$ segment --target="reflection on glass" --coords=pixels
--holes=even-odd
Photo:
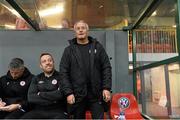
[[[65,28],[66,29],[70,27],[70,23],[69,20],[64,18],[63,20],[62,18],[61,24],[62,28]]]
[[[135,35],[136,33],[136,60],[139,61],[147,61],[150,63],[154,62],[159,61],[173,57],[178,56],[177,46],[176,29],[174,28],[169,28],[163,29],[159,28],[153,29],[155,28],[148,28],[146,29],[140,29],[136,30]]]
[[[3,1],[1,1],[0,4],[0,29],[4,29],[17,30],[26,30],[30,29],[29,25],[26,23],[24,19],[20,16],[18,12],[11,7],[7,2]]]
[[[90,28],[94,28],[113,29],[121,29],[125,26],[132,24],[139,16],[143,10],[146,5],[153,0],[144,0],[138,1],[126,0],[128,1],[120,0],[15,0],[23,9],[32,20],[36,20],[39,24],[40,28],[45,29],[59,29],[63,28],[63,19],[67,19],[69,22],[69,28],[72,28],[74,23],[79,20],[81,20],[81,19],[85,21],[89,24]]]
[[[16,29],[19,30],[28,30],[29,28],[29,27],[25,20],[21,18],[17,18],[16,21]]]
[[[137,94],[137,99],[140,111],[142,112],[142,93],[141,82],[142,84],[141,80],[140,73],[138,70],[136,73],[136,80]]]
[[[64,26],[62,26],[63,19],[68,19],[69,23],[70,23],[69,27],[72,28],[73,24],[78,20],[82,19],[86,21],[90,26],[90,28],[116,29],[121,29],[125,26],[127,26],[133,24],[137,19],[144,9],[147,4],[153,0],[138,0],[140,1],[132,0],[14,0],[25,12],[33,21],[37,21],[39,24],[40,28],[48,29],[60,29]],[[175,1],[171,0],[163,0],[166,2],[162,2],[162,5],[156,10],[154,12],[150,18],[145,22],[140,25],[144,26],[175,26],[175,15],[176,11],[175,6]],[[4,14],[3,6],[1,5],[5,3],[4,1],[0,1],[1,4],[0,9],[0,15]],[[10,11],[9,10],[8,15],[9,16],[10,16],[16,12]],[[9,5],[8,8],[10,8]],[[10,18],[13,19],[13,17]]]
[[[169,76],[170,90],[171,106],[172,111],[172,115],[169,117],[174,118],[180,118],[180,91],[179,93],[180,89],[180,67],[178,63],[173,63],[175,64],[171,64],[168,66],[169,72]]]
[[[1,10],[0,19],[1,17],[0,22],[1,29],[15,29],[15,24],[17,13],[18,12],[16,12],[11,8],[10,8],[6,2],[2,2],[0,5]]]
[[[36,0],[37,10],[38,10],[37,12],[39,16],[40,19],[40,28],[53,29],[57,29],[68,28],[72,27],[70,25],[71,21],[70,23],[71,15],[71,4],[72,0],[42,0],[44,1],[40,0]],[[68,22],[66,25],[66,27],[64,22],[65,18]],[[43,28],[41,25],[41,24],[43,24]]]
[[[140,28],[147,28],[145,29],[150,28],[170,28],[168,27],[172,28],[176,27],[175,17],[176,15],[177,10],[176,5],[176,0],[163,0],[158,7],[154,11],[151,15],[151,16],[143,20],[143,21],[140,26]]]
[[[147,115],[156,117],[166,117],[168,116],[167,105],[166,87],[165,83],[165,79],[164,66],[159,66],[161,67],[151,68],[153,69],[144,70],[144,75],[145,91],[145,97],[146,109]]]
[[[155,61],[159,61],[173,57],[177,56],[177,47],[176,28],[176,24],[175,20],[177,11],[176,4],[177,6],[176,0],[163,0],[160,4],[153,12],[150,17],[144,19],[142,23],[140,24],[138,29],[136,31],[136,41],[137,39],[136,50],[137,54],[136,55],[137,61],[147,61],[148,57],[150,62],[151,60],[152,62],[151,63]],[[147,54],[142,54],[145,53]]]

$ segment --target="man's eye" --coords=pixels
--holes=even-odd
[[[86,28],[84,27],[80,28],[84,30]]]
[[[42,63],[45,63],[47,61],[42,61]]]

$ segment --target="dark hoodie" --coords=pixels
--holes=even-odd
[[[62,88],[65,95],[67,96],[71,94],[75,94],[76,102],[80,102],[83,98],[87,97],[88,92],[89,92],[87,88],[88,88],[87,79],[85,76],[85,72],[83,66],[83,60],[81,59],[88,59],[86,58],[82,58],[81,53],[78,48],[77,41],[76,37],[75,39],[69,40],[70,44],[69,46],[65,48],[60,64],[60,74],[62,81]],[[97,99],[102,99],[102,90],[104,89],[111,90],[111,74],[111,67],[109,59],[104,49],[100,43],[95,39],[91,38],[93,37],[88,37],[89,42],[90,46],[89,48],[90,60],[90,75],[89,73],[90,78],[89,78],[91,85],[93,96]]]
[[[31,81],[33,77],[33,76],[27,68],[25,68],[25,69],[22,76],[19,78],[15,80],[12,77],[10,73],[10,71],[8,71],[7,75],[1,77],[0,80],[0,98],[2,98],[2,100],[7,104],[5,105],[16,104],[21,104],[21,105],[24,110],[27,110],[28,105],[27,101],[27,97],[28,89],[30,85]]]

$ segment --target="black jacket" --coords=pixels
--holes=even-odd
[[[7,75],[1,77],[0,80],[0,99],[1,97],[3,101],[6,102],[7,105],[14,104],[21,104],[21,105],[24,110],[27,110],[28,105],[27,98],[28,89],[30,85],[31,81],[33,77],[33,76],[26,67],[23,74],[20,78],[19,78],[15,80],[12,77],[9,71],[8,71]]]
[[[73,93],[75,95],[76,101],[76,102],[80,101],[85,97],[87,96],[87,86],[86,82],[87,82],[84,71],[83,70],[83,65],[81,55],[77,45],[77,41],[75,37],[74,39],[70,40],[70,44],[69,46],[65,48],[60,64],[60,74],[62,81],[63,91],[66,96],[67,96]],[[100,43],[91,37],[88,37],[88,38],[90,45],[89,51],[90,57],[90,79],[92,91],[95,97],[98,98],[102,97],[102,90],[104,89],[111,90],[111,84],[112,80],[111,78],[112,74],[111,71],[111,67],[109,59],[104,49]]]
[[[36,109],[64,109],[64,108],[66,101],[64,101],[64,98],[61,89],[60,85],[59,72],[55,71],[54,71],[53,75],[49,77],[46,77],[44,73],[41,73],[35,77],[34,78],[31,83],[28,93],[28,100],[35,108]]]

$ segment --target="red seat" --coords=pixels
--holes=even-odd
[[[87,119],[92,119],[91,114],[91,112],[90,111],[86,111],[86,119],[89,120]]]
[[[86,120],[92,119],[91,112],[90,111],[86,111]],[[106,119],[106,113],[104,113],[104,120]]]
[[[123,105],[124,109],[123,111],[125,115],[125,118],[128,119],[135,119],[142,120],[143,118],[140,113],[139,110],[138,105],[135,98],[133,94],[129,93],[117,93],[112,96],[112,100],[110,108],[110,117],[113,119],[118,119],[120,112],[120,105],[124,104]],[[122,102],[123,101],[125,102]]]

